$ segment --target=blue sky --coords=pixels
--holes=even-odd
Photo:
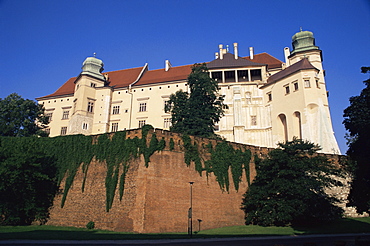
[[[345,130],[342,124],[343,118],[343,111],[349,104],[349,97],[359,94],[364,87],[362,82],[369,77],[360,73],[360,66],[370,66],[370,0],[314,0],[308,1],[298,0],[282,1],[270,0],[259,1],[253,0],[230,0],[226,1],[210,0],[123,0],[119,1],[107,0],[103,1],[91,0],[0,0],[0,67],[2,71],[0,78],[0,99],[15,91],[25,98],[32,99],[52,93],[71,77],[78,76],[84,59],[96,52],[98,58],[104,60],[105,72],[141,66],[148,62],[150,69],[164,68],[164,60],[169,59],[174,66],[204,62],[213,60],[219,44],[239,43],[239,55],[248,57],[249,47],[253,46],[256,53],[266,52],[283,61],[283,47],[291,47],[291,37],[300,29],[312,31],[316,39],[316,44],[323,52],[323,65],[326,72],[326,81],[334,130],[342,152],[346,152]]]

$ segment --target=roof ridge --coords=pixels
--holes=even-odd
[[[276,73],[270,76],[266,85],[267,85],[271,84],[288,76],[301,70],[315,69],[318,70],[315,66],[314,67],[308,59],[309,58],[304,58],[299,61]]]
[[[143,65],[143,66],[131,68],[122,69],[110,71],[105,72],[101,73],[103,74],[109,73],[116,72],[124,71],[137,69],[141,69],[146,65]]]

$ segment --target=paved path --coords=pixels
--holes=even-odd
[[[100,245],[105,246],[129,245],[138,246],[148,245],[171,246],[253,246],[315,246],[370,246],[370,233],[364,233],[362,234],[341,234],[319,235],[286,236],[266,237],[254,237],[232,238],[193,239],[173,239],[151,240],[96,240],[92,241],[54,240],[0,240],[0,245],[23,246],[39,246],[50,245],[54,246],[77,245],[75,246],[91,245],[96,246]]]

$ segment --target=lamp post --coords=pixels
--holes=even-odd
[[[188,232],[190,235],[191,238],[192,236],[192,230],[193,232],[192,225],[192,184],[193,186],[194,182],[189,182],[190,186],[190,207],[188,213],[188,223],[189,227]]]
[[[198,232],[200,232],[201,228],[201,224],[202,220],[200,219],[198,219],[198,224],[199,222],[198,227]]]

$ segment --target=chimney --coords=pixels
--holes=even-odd
[[[254,56],[254,52],[253,47],[249,47],[250,57],[251,60],[253,60]]]
[[[290,66],[290,62],[288,58],[290,56],[290,52],[289,47],[285,47],[284,50],[284,55],[285,59],[286,67]]]
[[[220,58],[222,61],[223,57],[223,46],[221,43],[219,46],[219,52]]]
[[[238,59],[238,43],[233,43],[234,49],[234,55],[235,59]]]
[[[169,70],[172,66],[169,60],[165,60],[165,71],[169,71]]]

